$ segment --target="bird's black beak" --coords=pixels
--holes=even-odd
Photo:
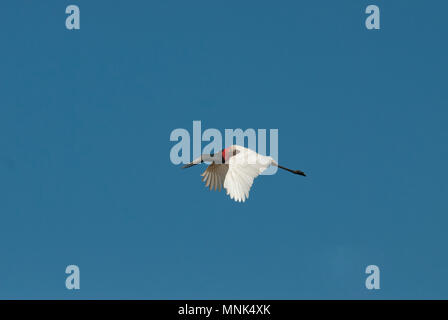
[[[188,164],[187,164],[181,167],[182,169],[189,168],[197,164],[193,163],[190,163]]]

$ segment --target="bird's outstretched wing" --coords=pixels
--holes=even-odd
[[[207,168],[202,174],[203,178],[202,180],[206,182],[206,187],[209,187],[210,190],[214,189],[215,190],[219,189],[219,191],[221,191],[229,166],[228,164],[219,164],[211,163]]]
[[[272,158],[259,155],[248,149],[247,149],[230,158],[228,171],[225,177],[224,186],[229,196],[236,201],[243,202],[249,197],[249,192],[255,178],[267,168],[271,163]]]

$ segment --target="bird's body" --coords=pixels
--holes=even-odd
[[[302,171],[288,169],[277,164],[272,157],[261,155],[252,150],[237,145],[233,145],[216,154],[203,155],[183,167],[186,168],[205,162],[212,162],[202,174],[203,180],[210,189],[218,190],[220,191],[223,186],[231,199],[240,202],[244,202],[249,196],[249,192],[255,178],[271,165],[277,166],[293,173],[305,176]]]

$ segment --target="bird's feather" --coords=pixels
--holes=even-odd
[[[231,198],[236,201],[243,202],[249,197],[249,192],[255,178],[267,168],[271,163],[271,159],[272,158],[260,155],[253,151],[239,146],[234,146],[238,148],[239,153],[229,159],[229,171],[226,176],[224,183],[224,187]]]
[[[206,183],[206,187],[210,187],[209,188],[211,191],[212,189],[221,191],[222,186],[226,175],[228,170],[228,165],[226,164],[219,164],[211,163],[207,168],[202,174],[203,178],[202,180]]]
[[[223,186],[226,190],[226,192],[234,201],[243,202],[249,197],[249,192],[255,178],[267,168],[272,163],[273,159],[270,157],[262,156],[251,150],[240,146],[231,146],[234,155],[228,160],[228,163],[220,164],[213,163],[209,165],[202,175],[205,186],[212,190],[212,189],[220,191]]]

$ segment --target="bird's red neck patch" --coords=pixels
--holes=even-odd
[[[230,154],[228,154],[230,147],[223,149],[222,152],[222,156],[223,162],[227,161],[228,160],[227,156]]]

